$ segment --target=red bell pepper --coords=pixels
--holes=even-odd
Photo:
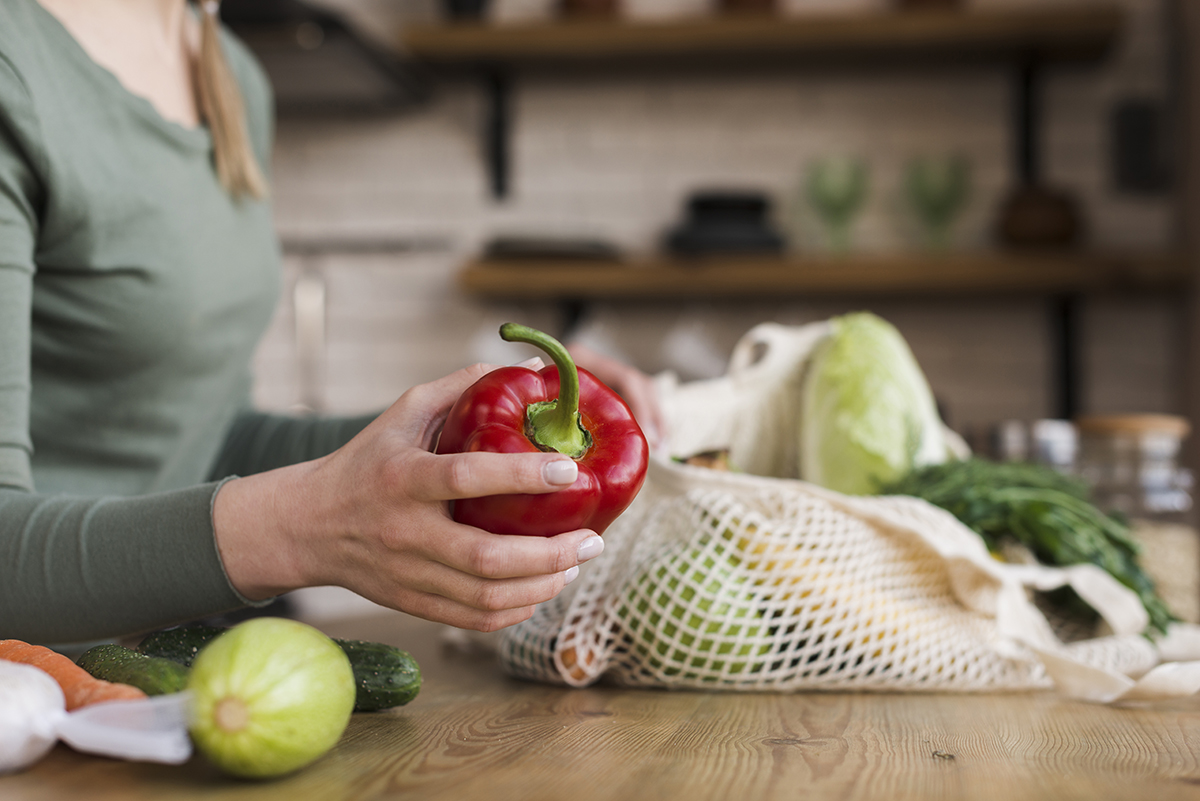
[[[645,480],[650,448],[628,405],[619,396],[586,370],[578,368],[560,343],[545,333],[509,322],[499,329],[502,339],[537,345],[555,362],[539,371],[521,367],[504,367],[491,372],[469,387],[452,407],[438,441],[437,453],[487,452],[518,453],[557,451],[572,457],[578,465],[578,478],[571,486],[553,493],[498,495],[454,501],[454,520],[499,534],[548,536],[587,527],[601,534],[634,498]]]

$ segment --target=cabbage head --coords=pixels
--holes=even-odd
[[[901,478],[917,466],[945,462],[947,450],[942,427],[929,386],[905,340],[891,324],[870,313],[860,312],[832,319],[832,333],[818,345],[810,360],[804,380],[800,434],[801,476],[804,480],[847,494],[873,494],[883,485]]]

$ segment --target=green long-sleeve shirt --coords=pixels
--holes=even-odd
[[[33,0],[5,0],[0,5],[0,636],[44,642],[74,642],[131,633],[244,605],[224,573],[213,535],[211,507],[218,479],[311,458],[336,448],[363,426],[365,420],[296,421],[249,411],[250,359],[277,303],[280,284],[279,254],[267,202],[232,199],[216,181],[208,130],[186,128],[162,118],[149,102],[128,92],[113,74],[96,64],[52,15]],[[223,43],[245,97],[252,142],[261,164],[267,165],[272,129],[270,88],[247,52],[228,35]]]

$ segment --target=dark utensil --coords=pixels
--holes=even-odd
[[[443,10],[445,17],[452,21],[479,21],[485,16],[490,0],[443,0]]]
[[[963,6],[963,0],[896,0],[896,4],[898,8],[905,11],[916,10],[960,10]]]
[[[736,14],[772,14],[776,12],[778,5],[777,0],[720,0],[720,10],[725,13]]]
[[[577,261],[581,260],[594,262],[601,261],[617,262],[621,260],[621,252],[615,245],[601,240],[558,238],[538,236],[500,236],[491,240],[484,249],[484,258],[493,261]]]
[[[559,0],[559,12],[561,16],[568,18],[596,18],[601,19],[618,17],[621,13],[620,0]]]

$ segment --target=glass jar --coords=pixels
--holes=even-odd
[[[1049,466],[1063,473],[1075,473],[1078,456],[1078,433],[1076,428],[1070,421],[1057,419],[1043,419],[1034,421],[1030,427],[1031,454],[1033,461]]]
[[[1095,504],[1106,511],[1119,513],[1129,520],[1134,538],[1142,545],[1138,561],[1154,583],[1160,596],[1175,615],[1190,623],[1200,622],[1200,537],[1192,524],[1191,474],[1176,463],[1182,443],[1190,431],[1186,419],[1158,414],[1084,418],[1077,422],[1080,438],[1078,474],[1092,486]]]
[[[1074,473],[1076,464],[1078,445],[1078,438],[1075,426],[1070,421],[1057,419],[1040,419],[1029,422],[1014,420],[1003,421],[992,428],[990,447],[993,457],[1000,461],[1033,462],[1049,466],[1063,473]]]
[[[1078,474],[1092,486],[1096,504],[1107,511],[1120,513],[1127,517],[1172,522],[1185,522],[1190,519],[1192,474],[1178,466],[1177,461],[1182,443],[1190,431],[1189,423],[1181,417],[1148,414],[1086,417],[1077,421],[1080,443]]]

